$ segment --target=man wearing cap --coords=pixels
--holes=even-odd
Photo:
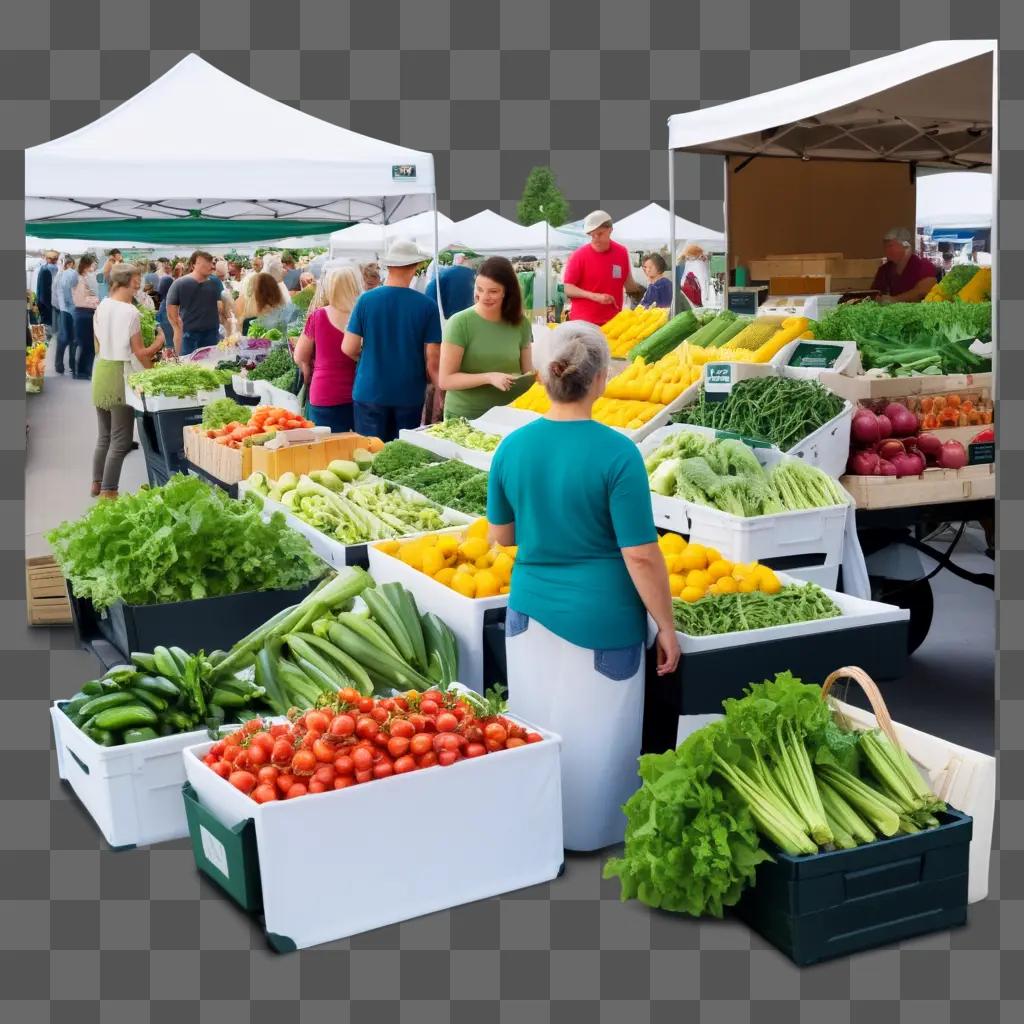
[[[921,302],[937,282],[937,273],[935,265],[913,252],[913,233],[907,228],[897,227],[889,230],[884,237],[884,252],[887,260],[877,270],[871,289],[880,293],[876,301],[884,304],[898,302]]]
[[[441,337],[441,328],[438,307],[428,298],[411,287],[418,265],[431,257],[409,239],[395,239],[385,257],[387,276],[384,285],[362,293],[350,314],[341,350],[358,363],[353,390],[354,425],[357,432],[389,441],[397,438],[399,430],[416,428],[421,423],[427,382],[437,384]]]
[[[571,301],[570,319],[587,321],[598,326],[603,325],[623,308],[623,291],[638,299],[642,298],[644,290],[632,277],[628,249],[611,240],[612,218],[606,211],[598,210],[587,215],[582,228],[591,241],[574,252],[567,263],[564,276],[565,294]]]

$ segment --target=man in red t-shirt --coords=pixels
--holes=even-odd
[[[913,234],[908,228],[891,228],[884,237],[884,250],[887,261],[879,267],[871,287],[881,293],[877,299],[879,303],[909,302],[921,302],[937,282],[937,273],[934,264],[913,252]]]
[[[596,210],[584,219],[583,230],[592,240],[574,252],[567,263],[564,276],[565,294],[571,301],[570,319],[587,321],[601,327],[623,308],[623,290],[635,298],[642,298],[644,289],[632,278],[628,250],[623,246],[611,240],[612,218],[606,211]]]

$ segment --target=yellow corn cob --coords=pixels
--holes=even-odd
[[[806,317],[788,317],[782,324],[777,332],[754,353],[754,361],[761,363],[768,362],[790,342],[796,339],[806,332],[811,322]]]
[[[774,335],[778,329],[778,325],[771,322],[755,320],[749,324],[729,341],[728,347],[736,349],[747,349],[752,351],[757,349]]]

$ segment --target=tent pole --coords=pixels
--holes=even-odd
[[[547,306],[552,305],[550,293],[551,268],[550,267],[550,235],[549,237],[550,226],[549,221],[545,218],[545,247],[544,282],[545,320],[547,319]]]
[[[439,229],[437,205],[437,196],[436,191],[432,194],[433,210],[433,237],[435,283],[436,299],[442,323],[444,326],[444,312],[441,299],[440,284],[439,243]]]
[[[677,297],[679,289],[679,285],[676,280],[676,266],[675,209],[674,155],[671,144],[668,150],[668,198],[670,218],[669,223],[669,264],[671,268],[672,292],[670,311],[670,316],[675,316],[677,309]]]

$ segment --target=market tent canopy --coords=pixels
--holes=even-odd
[[[461,246],[478,253],[510,255],[538,255],[544,253],[546,243],[549,252],[562,253],[572,252],[587,240],[584,236],[553,227],[547,228],[543,221],[526,227],[505,218],[490,210],[485,210],[452,225],[448,243],[449,247]]]
[[[951,172],[922,175],[917,179],[917,208],[916,225],[921,228],[991,228],[993,203],[993,181],[990,173],[980,172]]]
[[[671,227],[669,210],[653,202],[634,213],[613,222],[613,239],[631,250],[655,250],[668,245]],[[725,252],[725,235],[677,216],[675,220],[675,237],[677,241],[694,243],[709,251]]]
[[[191,240],[205,240],[195,233],[206,221],[321,221],[340,225],[363,221],[386,222],[433,208],[435,187],[432,155],[376,140],[323,121],[251,89],[191,53],[161,77],[110,112],[75,132],[25,151],[26,219],[38,236],[42,219],[61,225],[65,238],[73,221],[118,221],[118,238],[125,238],[125,219],[145,218],[148,233],[161,219],[184,223]],[[230,110],[233,123],[253,128],[261,141],[259,154],[239,158],[225,142],[225,110]],[[185,123],[176,131],[149,131],[148,126],[170,124],[179,110]],[[311,233],[290,223],[261,238]]]
[[[242,220],[223,220],[204,217],[189,216],[178,219],[82,220],[39,220],[26,223],[26,230],[41,238],[73,237],[112,244],[130,239],[126,244],[194,248],[201,245],[229,245],[256,242],[273,242],[287,235],[293,240],[308,236],[314,238],[324,235],[325,222],[286,219]],[[299,244],[312,245],[312,241]]]
[[[329,244],[331,256],[359,256],[382,255],[391,239],[398,238],[409,238],[422,248],[433,250],[434,238],[434,213],[428,210],[385,226],[370,224],[359,224],[331,233]],[[445,248],[454,222],[442,213],[437,213],[437,224],[440,250]]]
[[[991,165],[993,73],[993,40],[936,41],[745,99],[669,117],[669,148],[727,155],[793,157],[816,159],[913,162],[926,166],[963,169]]]

